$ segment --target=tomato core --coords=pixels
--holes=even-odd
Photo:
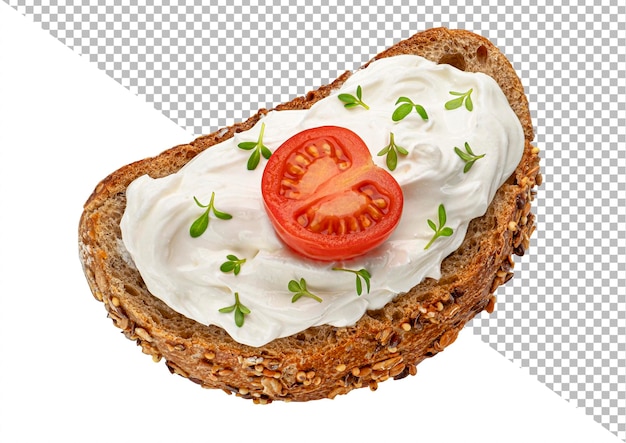
[[[262,192],[267,213],[279,237],[291,248],[308,258],[327,261],[345,260],[364,254],[384,242],[394,230],[400,219],[403,202],[402,190],[394,178],[386,171],[374,164],[369,149],[358,135],[344,127],[324,126],[303,131],[288,139],[272,154],[265,168],[262,180]]]

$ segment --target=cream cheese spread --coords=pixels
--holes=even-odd
[[[522,127],[496,82],[486,74],[462,72],[446,64],[439,65],[417,56],[401,55],[373,61],[366,69],[358,70],[337,90],[307,110],[271,111],[250,129],[201,153],[176,173],[163,178],[138,177],[127,189],[127,207],[121,222],[123,241],[150,292],[178,312],[201,323],[221,326],[238,342],[256,347],[317,325],[352,326],[369,309],[381,308],[399,294],[407,291],[427,277],[439,278],[441,261],[462,244],[470,220],[484,214],[495,193],[517,167],[525,147]],[[245,169],[250,152],[237,148],[238,143],[257,140],[264,123],[263,143],[274,152],[287,138],[303,130],[324,125],[343,126],[358,134],[370,148],[375,164],[386,169],[385,158],[376,154],[389,144],[390,133],[394,134],[396,144],[408,150],[408,155],[398,157],[397,168],[391,173],[404,191],[404,210],[398,227],[384,244],[363,256],[341,263],[324,263],[305,259],[292,252],[279,240],[264,209],[260,186],[265,160],[253,171]],[[192,197],[207,205],[214,192],[216,208],[233,216],[229,221],[211,217],[206,233],[197,238],[190,237],[189,227],[202,212]],[[406,97],[425,108],[429,119],[425,120],[415,111],[398,121],[391,119],[399,97]],[[356,295],[354,274],[335,271],[331,268],[366,269],[371,275],[371,291]],[[236,326],[233,316],[219,311],[235,302],[235,292],[250,311],[242,327]],[[425,250],[435,233],[427,220],[438,223],[438,206],[445,205],[446,225],[454,231],[452,235],[438,238]],[[288,282],[304,278],[309,290],[324,301],[303,297],[293,304]],[[344,93],[354,95],[359,85],[368,110],[360,106],[346,108],[337,95]],[[246,259],[238,275],[219,270],[229,254]],[[480,158],[464,173],[465,162],[453,148],[464,151],[466,142]],[[472,105],[446,109],[445,103],[470,90]]]

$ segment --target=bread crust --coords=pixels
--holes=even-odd
[[[500,188],[485,215],[472,221],[462,246],[443,261],[440,280],[427,279],[380,310],[367,312],[353,327],[318,326],[289,337],[277,339],[259,348],[236,343],[221,327],[202,325],[179,314],[150,294],[122,243],[119,224],[125,208],[125,189],[132,180],[144,174],[160,177],[174,173],[198,153],[253,126],[268,110],[262,110],[245,121],[168,150],[155,157],[144,159],[120,168],[99,183],[85,204],[79,225],[79,254],[88,283],[95,298],[103,303],[114,324],[156,361],[164,359],[169,370],[207,388],[216,388],[262,403],[278,400],[304,401],[334,397],[360,387],[375,389],[381,381],[415,375],[417,364],[441,351],[453,342],[464,325],[481,310],[493,311],[495,301],[494,291],[513,276],[513,255],[524,255],[535,227],[531,206],[535,186],[541,184],[538,149],[532,146],[533,132],[527,100],[521,83],[508,59],[489,40],[468,31],[436,28],[418,33],[380,53],[371,60],[402,54],[416,54],[440,63],[448,63],[466,71],[482,72],[494,78],[501,87],[524,129],[525,143],[523,158],[509,180]],[[351,75],[348,71],[331,83],[274,109],[306,109],[338,88]]]

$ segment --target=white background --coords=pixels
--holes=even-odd
[[[454,345],[438,356],[418,366],[418,376],[381,384],[376,394],[363,389],[330,401],[262,406],[215,391],[207,391],[179,377],[170,375],[163,363],[155,364],[113,326],[102,305],[92,297],[78,261],[77,228],[82,206],[98,181],[119,167],[189,140],[193,137],[4,3],[0,3],[0,442],[211,441],[217,436],[227,441],[341,441],[532,442],[618,442],[612,434],[497,353],[466,329]]]

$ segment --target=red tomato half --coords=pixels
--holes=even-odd
[[[283,143],[272,155],[266,165],[262,179],[262,192],[267,212],[279,237],[294,250],[309,258],[326,261],[335,261],[348,259],[364,254],[384,242],[399,223],[403,205],[403,195],[399,184],[388,172],[374,164],[369,150],[361,138],[353,132],[345,128],[333,126],[323,126],[300,132]]]

